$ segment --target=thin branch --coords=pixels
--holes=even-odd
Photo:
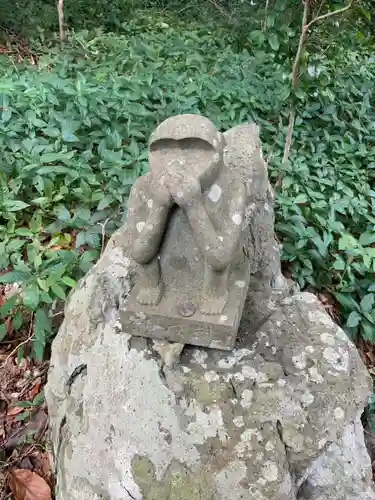
[[[60,316],[64,314],[64,310],[62,310],[58,312],[48,316],[50,317],[51,318],[52,318]]]
[[[101,234],[102,234],[101,249],[101,255],[103,254],[105,247],[105,237],[106,235],[105,230],[106,226],[110,219],[108,218],[107,218],[104,223],[99,223],[102,229]]]
[[[327,13],[323,15],[318,16],[311,20],[307,25],[307,29],[309,29],[313,24],[317,22],[328,18],[345,12],[351,8],[355,0],[351,0],[348,5],[342,8]]]
[[[326,0],[321,0],[321,2],[317,12],[316,16],[319,16],[320,13],[324,4],[324,1]]]
[[[301,26],[301,32],[297,51],[292,70],[292,87],[295,91],[299,83],[298,78],[298,71],[306,39],[308,27],[307,23],[310,5],[310,0],[304,0],[304,9],[302,21]]]
[[[308,23],[308,18],[310,7],[310,0],[303,0],[304,8],[303,16],[301,26],[301,30],[298,48],[292,69],[292,88],[294,92],[297,89],[299,84],[299,77],[298,73],[302,56],[305,46],[307,34],[310,27],[315,23],[336,15],[344,13],[352,7],[354,0],[352,0],[344,7],[322,15],[318,15],[309,22]],[[290,111],[288,129],[284,147],[283,162],[286,162],[289,158],[296,112],[294,104],[293,103]],[[319,14],[322,4],[321,4],[317,14]]]
[[[299,71],[300,62],[303,52],[306,40],[307,32],[307,23],[310,5],[310,0],[304,0],[304,9],[302,21],[301,26],[301,31],[298,48],[292,69],[292,88],[294,91],[297,89],[299,82],[298,69]],[[290,112],[288,128],[285,143],[283,157],[283,163],[288,162],[291,146],[293,133],[296,113],[295,106],[293,102]],[[283,179],[279,176],[278,182],[276,183],[280,184]]]
[[[209,0],[212,5],[225,17],[230,20],[232,19],[230,14],[226,11],[226,9],[215,0]]]
[[[293,105],[290,111],[288,128],[285,142],[283,158],[283,162],[284,164],[287,160],[288,162],[291,147],[293,131],[294,130],[294,126],[296,111],[294,105]]]
[[[60,40],[61,44],[64,42],[65,38],[64,21],[63,4],[63,0],[58,0],[57,6],[59,23]]]
[[[267,27],[268,14],[269,6],[269,0],[266,0],[265,13],[265,15],[263,25],[263,31],[266,31]]]

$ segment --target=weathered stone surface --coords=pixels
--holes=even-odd
[[[355,348],[325,313],[314,296],[305,293],[288,297],[254,335],[245,335],[246,321],[241,329],[242,339],[232,353],[185,346],[179,365],[170,369],[159,355],[160,345],[154,347],[152,341],[134,337],[122,332],[118,319],[118,301],[129,288],[130,262],[120,247],[121,232],[112,239],[102,258],[70,298],[63,324],[53,346],[52,362],[46,394],[50,412],[53,443],[56,456],[58,488],[57,500],[141,499],[202,500],[288,500],[375,499],[371,484],[370,463],[364,452],[363,438],[357,432],[355,441],[351,429],[370,391],[370,383]],[[348,490],[335,493],[334,478],[338,478],[348,452],[348,440],[355,444],[354,454],[363,470],[362,477],[355,472],[350,480],[341,477],[341,485]]]
[[[344,429],[342,437],[335,443],[330,446],[314,463],[312,467],[308,470],[299,490],[298,500],[372,500],[374,497],[374,491],[372,486],[369,481],[368,455],[364,444],[362,424],[359,417],[354,422],[350,424]]]
[[[123,228],[112,237],[102,257],[69,298],[63,323],[53,345],[51,365],[46,392],[51,421],[51,434],[55,453],[58,485],[57,500],[375,500],[371,482],[371,470],[358,417],[370,392],[371,384],[355,348],[337,325],[333,323],[315,297],[297,290],[281,276],[279,252],[273,229],[273,198],[266,177],[254,175],[249,192],[254,198],[245,218],[250,228],[248,248],[252,273],[251,283],[235,349],[231,352],[200,348],[130,336],[119,320],[120,305],[133,287],[138,272],[129,255],[130,228]],[[257,129],[251,124],[235,129],[237,146],[235,159],[226,151],[227,166],[235,165],[239,172],[247,172],[248,165],[262,161]]]

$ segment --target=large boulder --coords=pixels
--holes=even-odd
[[[152,341],[131,337],[121,330],[118,320],[118,302],[128,284],[129,261],[122,253],[115,236],[102,258],[82,282],[67,304],[64,321],[53,347],[52,363],[46,392],[51,418],[51,428],[56,460],[59,500],[90,499],[225,499],[334,500],[375,499],[371,484],[370,460],[366,454],[359,416],[370,390],[370,381],[355,348],[342,331],[327,315],[315,296],[304,293],[288,297],[254,335],[242,334],[237,348],[232,353],[185,347],[178,366],[168,367],[159,353],[160,346]]]
[[[51,364],[46,392],[58,485],[56,499],[62,500],[375,500],[371,479],[371,468],[364,444],[360,415],[371,389],[371,383],[354,345],[328,315],[315,296],[297,291],[281,277],[280,260],[273,230],[272,192],[259,169],[264,169],[257,130],[251,125],[236,131],[243,134],[243,148],[235,162],[253,165],[254,203],[247,220],[254,236],[249,249],[253,275],[235,350],[227,352],[181,345],[130,336],[119,320],[120,305],[133,286],[133,265],[128,253],[128,234],[126,227],[114,234],[100,260],[80,283],[67,302],[64,320],[53,344]]]

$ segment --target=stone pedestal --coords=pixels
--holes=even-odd
[[[120,316],[124,330],[133,335],[194,345],[223,349],[230,349],[234,346],[248,290],[250,275],[249,259],[242,253],[242,248],[237,252],[238,256],[230,267],[228,282],[228,301],[221,314],[209,316],[202,314],[199,308],[200,295],[203,288],[204,264],[199,252],[186,216],[181,209],[177,209],[171,218],[161,251],[160,263],[163,279],[163,295],[160,303],[156,306],[147,306],[139,304],[137,300],[138,288],[138,282],[121,304]]]

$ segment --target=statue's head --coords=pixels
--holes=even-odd
[[[225,144],[223,135],[218,131],[210,120],[200,115],[187,114],[170,117],[159,125],[151,136],[149,144],[149,162],[151,170],[158,173],[162,173],[171,162],[176,161],[182,162],[185,168],[192,172],[203,182],[207,181],[209,183],[214,180],[223,162],[223,149]]]

